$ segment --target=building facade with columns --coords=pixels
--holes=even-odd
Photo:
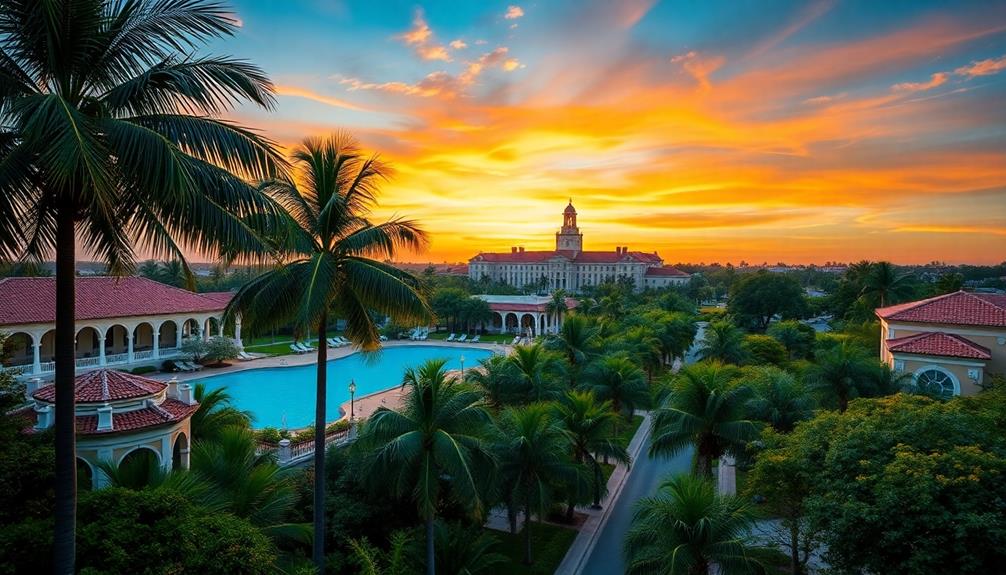
[[[205,338],[215,335],[224,335],[223,311],[233,295],[229,292],[196,293],[139,277],[77,277],[76,282],[76,366],[78,372],[106,367],[130,368],[142,365],[154,365],[177,356],[184,338],[196,335]],[[0,278],[0,331],[9,336],[5,367],[24,377],[50,377],[54,370],[55,278]],[[235,318],[232,335],[241,347],[241,318]]]
[[[671,266],[665,266],[661,257],[655,252],[632,251],[626,246],[618,246],[608,251],[583,251],[583,236],[577,224],[577,213],[571,201],[563,211],[563,223],[555,235],[555,249],[546,251],[528,251],[521,247],[512,247],[510,252],[482,252],[469,260],[468,273],[471,280],[478,281],[484,278],[519,288],[530,285],[538,286],[543,292],[561,289],[574,292],[622,277],[630,279],[637,290],[683,285],[689,281],[690,275]]]
[[[535,336],[547,333],[555,333],[562,324],[565,314],[548,312],[552,297],[528,295],[521,296],[509,295],[488,295],[482,294],[473,296],[486,301],[493,314],[492,320],[482,327],[488,331],[495,333],[505,333]],[[565,298],[567,312],[577,308],[578,302],[572,298]]]
[[[85,487],[102,488],[109,483],[98,463],[107,462],[120,466],[132,460],[145,467],[150,460],[166,471],[189,468],[191,432],[190,418],[198,408],[192,385],[174,380],[166,383],[135,375],[107,369],[97,369],[76,376],[74,383],[78,484]],[[30,404],[14,414],[26,418],[29,431],[42,431],[54,426],[55,390],[53,384],[41,385],[36,377],[28,383],[26,394]]]

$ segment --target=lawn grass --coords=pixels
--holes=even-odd
[[[524,535],[523,530],[514,535],[507,532],[489,531],[499,542],[494,550],[508,558],[507,562],[495,566],[489,573],[504,575],[552,575],[562,561],[577,535],[577,530],[555,525],[534,522],[531,526],[533,562],[531,566],[523,564],[524,550]]]
[[[480,343],[508,343],[513,340],[514,335],[500,334],[482,334],[480,338]],[[429,335],[429,340],[445,340],[450,334],[450,332],[431,332]]]
[[[255,345],[244,345],[244,351],[251,353],[256,353],[265,354],[271,356],[288,355],[293,354],[289,346],[293,341],[289,340],[284,342],[270,343]],[[305,342],[314,347],[317,340],[309,340]],[[301,343],[305,343],[302,339]]]

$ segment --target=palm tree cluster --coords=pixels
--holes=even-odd
[[[591,391],[561,390],[562,380],[551,376],[547,364],[557,359],[538,344],[518,349],[513,356],[492,356],[462,379],[447,372],[444,361],[434,360],[407,370],[402,383],[407,392],[400,410],[380,408],[363,424],[353,450],[362,462],[363,473],[374,488],[411,498],[425,525],[426,571],[433,574],[441,560],[436,553],[437,516],[445,506],[460,505],[471,518],[480,519],[493,507],[506,508],[514,533],[521,513],[524,519],[525,563],[533,562],[532,521],[546,517],[554,504],[565,503],[569,517],[577,504],[599,503],[604,491],[600,458],[604,456],[628,464],[625,446],[616,439],[616,421],[620,418],[609,401],[598,400]],[[555,389],[555,395],[544,400],[541,389]]]

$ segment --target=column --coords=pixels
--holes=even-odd
[[[186,440],[183,447],[180,448],[180,463],[181,469],[188,470],[190,467],[190,453],[189,442]]]
[[[152,330],[152,359],[159,359],[159,339],[160,335],[159,334],[160,326],[156,327],[158,328]]]
[[[127,363],[132,364],[134,360],[134,337],[133,330],[129,329],[131,330],[127,330],[126,340],[127,342]]]
[[[183,336],[183,330],[186,320],[182,320],[184,321],[180,324],[176,321],[176,352],[181,348]]]
[[[242,324],[240,315],[236,315],[235,318],[234,339],[237,346],[239,350],[243,350],[243,343],[241,337],[241,330]]]
[[[218,336],[223,337],[224,335],[224,325],[223,318],[219,318],[218,321]]]
[[[99,339],[99,366],[106,366],[106,334],[100,334]],[[115,326],[108,328],[109,330],[113,330]]]
[[[161,466],[164,471],[169,472],[172,470],[172,464],[173,454],[170,434],[162,437],[161,444]]]
[[[33,343],[32,345],[33,349],[33,354],[32,375],[40,375],[41,373],[40,356],[41,340],[35,342],[34,336],[32,337]]]

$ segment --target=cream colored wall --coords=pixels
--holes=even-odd
[[[945,324],[912,324],[892,322],[888,323],[882,320],[881,325],[883,339],[904,337],[924,332],[939,332],[955,334],[967,339],[990,350],[991,360],[986,362],[985,373],[1006,373],[1006,329],[982,328],[967,326],[956,326]],[[886,356],[881,358],[885,361],[889,361],[885,343],[884,350]],[[888,328],[893,328],[893,336],[888,336]]]
[[[969,369],[981,369],[972,366],[953,364],[939,361],[939,358],[928,359],[908,359],[904,359],[905,371],[914,373],[928,366],[936,365],[952,373],[958,381],[960,386],[960,395],[965,396],[977,395],[982,389],[978,384],[970,379],[967,373]]]

